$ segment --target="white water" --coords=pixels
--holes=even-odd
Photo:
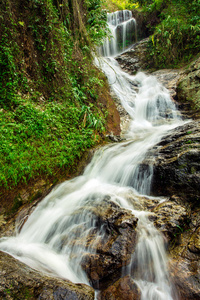
[[[89,283],[80,266],[81,257],[85,251],[94,251],[92,245],[87,246],[82,244],[82,240],[87,239],[87,235],[96,228],[94,217],[83,208],[94,206],[101,203],[106,197],[122,206],[131,210],[139,218],[138,227],[138,243],[132,259],[132,264],[123,271],[129,272],[142,290],[142,300],[172,300],[171,287],[167,271],[167,260],[162,236],[148,219],[148,212],[138,211],[127,199],[130,194],[139,194],[150,195],[151,181],[153,174],[153,167],[149,166],[144,172],[140,165],[149,149],[157,143],[171,129],[181,124],[181,120],[177,116],[175,106],[171,101],[168,91],[153,77],[140,73],[135,76],[128,75],[121,70],[114,58],[109,58],[102,58],[96,61],[106,74],[113,90],[131,117],[130,129],[125,133],[126,141],[116,144],[109,145],[97,151],[83,175],[60,185],[55,189],[40,203],[19,232],[19,223],[16,227],[16,236],[0,239],[0,249],[9,253],[23,262],[36,269],[77,282]],[[111,18],[114,26],[118,23],[118,15]],[[80,240],[80,246],[75,245],[74,240]],[[101,227],[98,234],[102,234]],[[134,91],[137,85],[138,92]]]
[[[104,44],[100,50],[100,54],[103,56],[112,56],[120,53],[126,49],[136,38],[136,22],[134,18],[132,16],[132,12],[127,10],[123,10],[125,11],[119,11],[109,14],[108,15],[108,23],[111,34],[111,38],[106,38]]]

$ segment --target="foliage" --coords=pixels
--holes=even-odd
[[[86,4],[88,12],[87,20],[87,24],[86,27],[89,34],[92,42],[98,45],[102,44],[103,40],[107,35],[107,29],[106,31],[107,25],[107,15],[105,10],[102,10],[102,1],[100,0],[86,0]]]
[[[106,118],[105,111],[99,108],[98,98],[103,88],[104,77],[94,66],[89,46],[98,44],[106,34],[104,29],[106,25],[105,12],[101,12],[101,0],[85,1],[74,0],[70,1],[38,0],[24,0],[22,5],[21,1],[2,0],[0,4],[0,38],[0,135],[1,139],[0,152],[0,186],[9,188],[38,176],[49,176],[58,173],[62,170],[74,168],[84,151],[99,142],[100,136],[105,130],[105,122]],[[79,14],[81,25],[85,29],[77,34],[77,26],[73,18],[75,13]]]
[[[200,47],[200,17],[198,13],[200,10],[200,0],[186,1],[179,0],[179,1],[172,0],[171,2],[159,0],[152,1],[144,1],[145,10],[151,13],[156,10],[161,22],[155,27],[154,32],[149,41],[149,56],[151,63],[150,67],[176,67],[183,63],[188,62],[191,58],[199,53]]]
[[[97,142],[98,136],[95,137],[95,132],[104,130],[104,120],[99,114],[92,111],[90,106],[84,105],[78,108],[73,102],[70,106],[66,103],[48,103],[43,106],[42,109],[30,101],[25,101],[19,97],[16,101],[18,105],[16,109],[7,113],[2,108],[0,112],[0,134],[2,141],[0,148],[0,163],[2,167],[0,171],[0,183],[8,187],[17,184],[21,181],[25,182],[31,178],[42,174],[51,175],[59,168],[64,168],[75,165],[78,159],[82,154],[84,150],[92,146]]]
[[[129,0],[111,0],[112,4],[113,2],[115,6],[116,4],[116,7],[120,10],[128,9],[129,10],[133,9],[138,8],[138,2]]]

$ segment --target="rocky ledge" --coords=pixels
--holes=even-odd
[[[147,158],[149,160],[153,154],[154,160],[154,172],[152,184],[152,193],[155,195],[177,195],[182,198],[185,202],[189,203],[193,206],[199,205],[200,199],[200,129],[200,122],[195,121],[187,123],[173,130],[165,137],[161,141],[158,145],[149,151]]]
[[[126,72],[127,72],[132,75],[139,71],[145,70],[147,66],[146,56],[147,46],[149,38],[147,38],[143,40],[134,44],[131,48],[122,54],[116,57],[116,59],[120,65],[121,68]]]
[[[60,249],[67,246],[71,254],[70,258],[72,263],[77,264],[77,258],[80,258],[80,264],[86,275],[92,287],[82,284],[75,284],[67,280],[50,277],[40,273],[23,264],[7,254],[0,252],[0,299],[27,299],[47,299],[86,300],[94,299],[94,289],[110,288],[114,284],[113,290],[117,287],[116,281],[120,279],[122,272],[122,268],[130,263],[132,254],[135,250],[137,234],[136,228],[137,226],[137,219],[129,210],[123,209],[111,200],[107,195],[100,203],[89,205],[79,208],[72,216],[75,225],[73,231],[62,236],[60,243]],[[20,211],[17,217],[18,223],[23,224],[26,220],[28,216],[35,208],[35,204]],[[14,229],[13,222],[9,223],[3,229],[3,234],[8,236],[14,234]],[[128,286],[135,286],[133,280],[129,279],[123,283]],[[79,216],[85,217],[85,222],[78,224]],[[87,227],[87,221],[93,225],[89,231]],[[106,292],[98,295],[99,299],[103,299]],[[117,296],[124,292],[122,288],[121,292],[117,290]]]
[[[94,292],[93,288],[83,284],[74,284],[69,281],[51,277],[44,275],[28,267],[7,254],[0,251],[0,299],[10,300],[11,299],[21,300],[24,299],[28,299],[53,300],[59,300],[63,299],[78,300],[90,300],[94,299]]]
[[[170,271],[171,279],[176,288],[178,295],[178,299],[184,300],[195,299],[200,299],[200,129],[200,121],[191,121],[171,131],[162,139],[160,143],[151,149],[142,164],[142,168],[148,167],[149,163],[154,165],[154,171],[152,183],[152,195],[171,197],[166,201],[152,205],[151,210],[154,214],[151,217],[156,227],[164,234],[170,258],[171,256]]]
[[[122,69],[132,75],[139,71],[143,71],[151,74],[157,77],[160,82],[162,82],[165,87],[169,89],[172,97],[176,102],[177,107],[182,113],[185,118],[193,118],[197,119],[200,118],[200,57],[197,58],[188,65],[179,69],[164,69],[158,70],[148,69],[149,62],[147,61],[146,54],[148,50],[148,42],[149,38],[146,38],[136,43],[129,49],[127,51],[116,57],[116,59]]]

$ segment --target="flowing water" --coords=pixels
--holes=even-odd
[[[129,209],[139,219],[137,227],[138,233],[138,242],[132,260],[135,267],[128,266],[124,269],[134,278],[142,292],[142,300],[169,300],[173,299],[167,271],[167,260],[162,236],[155,228],[148,218],[149,213],[145,211],[139,211],[135,209],[134,204],[130,204],[127,199],[129,194],[142,195],[150,195],[151,183],[153,172],[153,162],[144,171],[141,164],[149,150],[171,129],[181,124],[181,120],[177,116],[175,105],[170,99],[169,92],[152,76],[148,76],[143,73],[139,73],[135,76],[130,76],[121,70],[113,56],[119,52],[117,36],[113,34],[111,41],[106,41],[103,47],[103,53],[107,57],[96,59],[96,63],[105,73],[114,92],[129,115],[131,120],[129,128],[124,136],[125,140],[120,143],[107,145],[96,152],[91,162],[85,170],[83,175],[66,182],[56,187],[37,207],[25,223],[21,230],[20,223],[16,227],[16,236],[0,239],[0,249],[12,255],[23,262],[36,269],[77,282],[88,283],[88,279],[80,266],[82,256],[86,249],[92,252],[94,248],[73,241],[83,241],[95,227],[95,220],[85,207],[100,205],[106,197],[123,207]],[[136,23],[129,11],[112,14],[108,16],[109,24],[113,33],[120,27],[123,35],[136,29],[128,25]],[[127,45],[123,45],[121,49],[123,51]],[[101,228],[97,234],[102,235]]]

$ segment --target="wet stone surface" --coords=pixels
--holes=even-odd
[[[80,263],[88,278],[91,285],[96,288],[100,288],[109,284],[121,276],[121,268],[130,263],[131,255],[134,251],[136,244],[136,238],[137,234],[136,229],[137,223],[137,219],[130,211],[123,209],[112,201],[104,200],[99,204],[85,208],[85,213],[92,216],[95,221],[93,229],[89,231],[89,233],[83,237],[81,233],[79,236],[76,232],[76,239],[72,243],[69,247],[73,247],[73,256],[76,257],[76,246],[85,245],[87,246],[83,250],[83,256]]]
[[[5,253],[0,252],[0,299],[10,300],[19,299],[30,299],[37,300],[35,299],[46,300],[68,299],[75,300],[94,300],[94,290],[90,287],[86,285],[82,284],[74,284],[68,280],[64,280],[46,276],[32,269]]]
[[[133,279],[129,276],[128,275],[126,276],[121,278],[112,285],[98,293],[97,300],[140,300],[141,298],[141,293],[138,287],[135,283]]]

